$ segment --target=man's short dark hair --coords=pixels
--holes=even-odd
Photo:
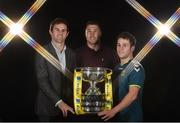
[[[55,18],[52,22],[51,20],[50,27],[51,32],[52,31],[54,27],[55,24],[61,24],[61,23],[66,25],[67,26],[67,30],[69,33],[69,25],[67,21],[68,20],[66,20],[63,18]]]
[[[123,32],[119,34],[116,39],[117,41],[120,37],[121,38],[129,40],[131,46],[135,46],[136,44],[136,39],[131,33],[127,32]]]
[[[93,25],[97,25],[101,31],[101,27],[99,22],[94,20],[91,20],[87,21],[87,22],[85,26],[86,29],[88,27],[86,26]]]

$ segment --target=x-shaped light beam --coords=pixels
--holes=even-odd
[[[144,8],[135,0],[125,0],[134,8],[143,16],[149,21],[157,28],[158,28],[158,31],[150,40],[141,50],[135,57],[128,65],[125,69],[124,72],[128,75],[134,68],[134,63],[139,62],[147,55],[150,51],[158,42],[161,38],[165,35],[179,47],[180,47],[180,38],[175,35],[170,29],[176,22],[180,17],[180,8],[178,8],[176,12],[171,16],[165,24],[163,24],[150,13]],[[160,30],[163,26],[168,28],[168,33],[164,34],[160,32],[162,31]]]
[[[32,38],[24,31],[22,29],[21,33],[17,34],[18,35],[27,43],[32,47],[40,54],[60,71],[65,75],[71,80],[73,79],[73,76],[71,72],[61,64],[60,63],[59,61],[46,50],[38,43]],[[17,24],[21,25],[23,28],[25,25],[30,19],[38,10],[45,2],[47,0],[37,0],[31,7],[21,18],[17,23],[15,23],[11,20],[4,14],[0,11],[0,20],[6,25],[10,28],[14,25]],[[13,38],[16,34],[11,33],[11,31],[9,31],[2,39],[0,43],[0,52],[4,49]]]

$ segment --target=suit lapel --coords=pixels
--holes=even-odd
[[[54,48],[51,43],[48,45],[48,48],[51,54],[59,61],[58,57]]]
[[[66,67],[66,68],[70,70],[71,63],[71,59],[70,56],[71,58],[68,47],[66,47],[65,53]],[[51,43],[48,45],[48,48],[51,54],[59,61],[58,57],[54,48]]]
[[[70,56],[69,52],[68,47],[66,47],[65,54],[66,64],[66,68],[70,69]]]

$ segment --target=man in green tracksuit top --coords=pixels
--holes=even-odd
[[[142,121],[143,119],[142,106],[141,107],[143,85],[145,77],[145,73],[143,68],[141,64],[137,61],[133,59],[133,52],[135,48],[135,44],[136,40],[134,36],[131,34],[127,32],[122,32],[124,33],[119,34],[117,38],[117,52],[121,62],[116,66],[113,73],[119,75],[113,80],[117,82],[117,86],[113,86],[115,88],[117,87],[118,97],[114,97],[119,99],[118,100],[118,104],[113,108],[111,110],[99,112],[98,115],[103,119],[106,121],[117,115],[117,120],[120,121],[127,121],[131,122],[136,121]],[[132,67],[132,71],[127,72],[125,68],[131,62]]]

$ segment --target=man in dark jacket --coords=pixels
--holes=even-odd
[[[36,55],[35,66],[38,84],[39,88],[38,89],[38,93],[36,107],[36,113],[38,116],[40,121],[62,121],[74,113],[73,108],[73,82],[68,79],[63,73],[56,68],[50,63],[42,56],[39,54]],[[75,57],[75,55],[73,51],[65,45],[65,40],[69,33],[69,29],[68,26],[67,21],[61,18],[57,18],[51,22],[49,32],[51,36],[51,42],[44,47],[45,49],[57,59],[58,59],[63,68],[66,68],[72,72],[75,67],[76,62]]]
[[[86,24],[85,29],[86,45],[77,49],[76,51],[77,59],[77,66],[80,67],[102,67],[114,69],[112,68],[119,62],[118,59],[116,52],[114,51],[110,48],[106,46],[102,45],[100,38],[101,38],[102,33],[100,25],[97,21],[88,21]],[[101,118],[96,115],[98,114],[85,114],[80,116],[79,117],[78,121],[103,121]],[[104,86],[100,86],[99,87],[102,91],[103,87]],[[88,87],[83,86],[86,88]]]

